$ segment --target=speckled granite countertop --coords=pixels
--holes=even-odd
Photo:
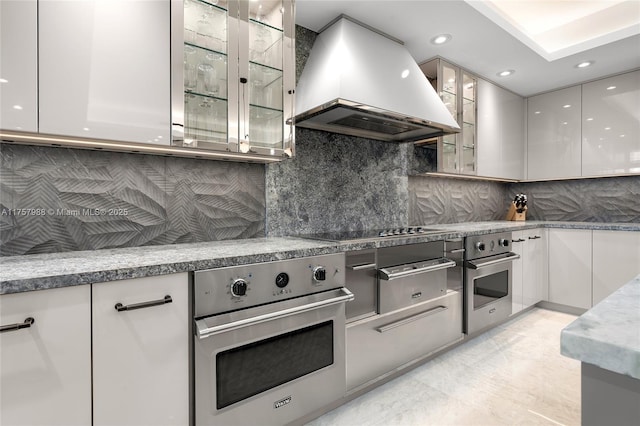
[[[599,303],[562,330],[561,337],[561,353],[566,356],[621,374],[640,379],[640,274],[631,281]]]
[[[496,221],[435,225],[424,225],[431,229],[442,229],[442,233],[436,233],[415,237],[397,237],[371,242],[345,243],[325,242],[292,237],[239,240],[190,244],[170,245],[33,255],[0,257],[0,294],[12,293],[158,275],[269,261],[371,248],[454,238],[465,236],[512,230],[513,231],[541,227],[556,228],[622,230],[640,231],[640,224],[621,224],[566,222],[539,222],[535,221],[519,222]]]

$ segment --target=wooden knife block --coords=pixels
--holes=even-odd
[[[512,202],[508,211],[507,215],[506,220],[513,221],[525,221],[526,219],[526,215],[527,207],[525,206],[523,211],[522,213],[518,213],[514,202]]]

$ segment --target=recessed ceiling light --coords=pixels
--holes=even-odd
[[[408,69],[404,69],[406,70],[403,70],[401,74],[401,78],[405,79],[406,78],[409,76],[410,72]]]
[[[570,104],[567,104],[563,105],[563,108],[569,108],[572,106]]]
[[[591,117],[589,118],[587,118],[586,121],[591,121],[595,120]]]
[[[605,89],[607,90],[612,90],[616,89],[616,86],[610,86]]]
[[[535,111],[534,114],[539,114],[542,112],[540,111]]]
[[[431,39],[431,43],[438,45],[444,44],[452,39],[452,36],[449,34],[443,34],[435,36]]]
[[[496,74],[500,77],[505,77],[513,74],[516,72],[513,70],[505,70],[498,73]]]
[[[8,83],[8,80],[4,78],[0,78],[0,83]]]
[[[18,110],[22,110],[23,108],[23,107],[19,105],[15,105],[14,104],[13,109]]]
[[[577,68],[585,68],[590,66],[595,62],[593,61],[584,61],[576,65]]]

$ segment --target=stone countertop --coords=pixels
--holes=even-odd
[[[426,229],[442,229],[442,232],[410,237],[395,237],[376,241],[344,243],[318,241],[294,237],[267,238],[156,246],[32,255],[0,257],[0,294],[12,293],[102,282],[215,268],[242,264],[255,263],[309,256],[446,239],[504,231],[514,231],[542,227],[580,229],[604,229],[640,231],[640,224],[621,224],[566,222],[544,222],[532,221],[518,222],[496,221],[492,222],[476,222],[456,224],[425,225]]]
[[[640,379],[640,274],[638,276],[589,310],[561,331],[561,353],[566,356],[621,374]]]

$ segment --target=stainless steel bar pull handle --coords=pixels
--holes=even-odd
[[[345,288],[341,288],[339,296],[303,305],[277,311],[211,327],[207,327],[205,323],[201,321],[196,321],[196,334],[199,339],[203,339],[218,334],[238,329],[269,321],[271,321],[306,312],[341,303],[345,303],[354,299],[354,295],[350,291]]]
[[[12,331],[16,331],[21,329],[30,328],[35,322],[34,318],[30,317],[29,317],[25,319],[23,323],[19,323],[1,326],[0,327],[0,333],[2,333]]]
[[[391,272],[386,269],[379,269],[381,279],[389,281],[396,279],[418,274],[433,272],[442,269],[451,268],[456,266],[456,262],[452,260],[444,258],[443,263],[437,264],[415,269],[408,269],[403,271],[397,272]]]
[[[486,261],[479,263],[476,261],[467,261],[467,266],[472,269],[477,269],[488,266],[512,261],[520,258],[520,254],[512,253],[507,256],[499,259]]]
[[[376,264],[374,263],[366,263],[368,264],[352,265],[348,265],[347,268],[352,270],[355,271],[359,271],[363,270],[374,269],[376,268]]]
[[[170,295],[166,295],[163,299],[152,301],[137,303],[128,305],[124,305],[121,303],[116,303],[115,308],[118,312],[127,311],[145,308],[150,307],[163,305],[168,303],[172,303],[172,298]]]

